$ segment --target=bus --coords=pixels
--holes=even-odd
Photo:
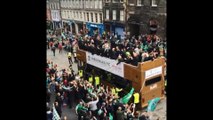
[[[164,78],[165,74],[165,67],[166,63],[164,57],[160,57],[156,59],[144,62],[138,63],[138,65],[136,66],[122,62],[118,64],[116,60],[112,60],[112,59],[100,56],[95,54],[91,54],[90,52],[82,50],[83,49],[77,49],[78,68],[84,70],[84,77],[87,78],[89,74],[94,74],[94,69],[101,77],[101,83],[105,84],[111,87],[115,87],[119,86],[121,88],[125,88],[123,89],[127,91],[130,90],[132,86],[136,90],[133,92],[139,93],[140,97],[140,108],[144,108],[148,106],[148,101],[149,101],[157,97],[158,97],[162,99],[166,96],[164,94],[165,86],[164,82],[165,82]],[[111,77],[110,81],[107,78],[109,73]]]

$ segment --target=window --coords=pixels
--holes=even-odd
[[[98,7],[98,0],[94,0],[95,2],[95,9],[99,8]]]
[[[76,19],[78,19],[79,18],[78,13],[77,11],[76,13]]]
[[[57,3],[57,8],[60,9],[59,3]]]
[[[67,19],[67,11],[64,11],[65,15],[65,19]]]
[[[100,23],[102,23],[103,22],[102,17],[102,13],[99,14],[100,19]]]
[[[71,4],[71,8],[75,8],[73,7],[74,5],[74,0],[72,0]]]
[[[51,5],[51,9],[54,9],[54,6],[52,2]]]
[[[91,13],[91,22],[93,22],[93,13]]]
[[[153,7],[157,7],[157,0],[152,0],[152,5]]]
[[[120,21],[124,21],[124,11],[122,10],[120,10]]]
[[[79,0],[75,2],[78,4],[76,5],[78,9],[79,7],[79,3],[80,1]]]
[[[87,4],[89,4],[88,1],[89,0],[86,0],[86,7],[87,9],[89,5]]]
[[[65,11],[63,11],[63,18],[66,18]]]
[[[80,7],[82,10],[83,6],[82,8],[83,2],[82,0],[80,2]]]
[[[84,21],[86,21],[86,13],[84,11]]]
[[[63,2],[63,7],[65,7],[65,0]]]
[[[135,4],[135,0],[129,0],[128,4],[130,5],[128,6],[134,6]]]
[[[112,20],[116,20],[116,10],[113,10],[113,16]]]
[[[80,18],[78,19],[82,20],[82,13],[80,11],[79,15],[80,13]]]
[[[95,21],[97,24],[98,20],[97,13],[95,13]]]
[[[61,17],[64,18],[64,13],[65,12],[61,11]]]
[[[99,3],[99,9],[102,9],[102,0],[100,0]]]
[[[70,19],[70,11],[68,11],[68,19]]]
[[[161,81],[161,76],[159,76],[152,79],[148,80],[145,81],[145,86],[148,86],[158,82]]]
[[[109,19],[109,10],[106,10],[106,19]]]
[[[67,2],[68,4],[68,0],[65,0],[64,5],[65,3],[65,8],[69,7],[68,6]]]
[[[70,18],[73,19],[73,11],[70,11]]]
[[[78,18],[76,19],[80,19],[80,12],[77,12]]]
[[[142,0],[137,0],[137,6],[141,6],[142,4]]]
[[[89,13],[87,11],[87,21],[89,21]]]
[[[68,5],[70,9],[72,6],[72,2],[73,1],[69,0]]]
[[[76,0],[74,0],[73,4],[73,8],[76,8]]]
[[[93,0],[90,0],[90,8],[93,8],[94,4]]]

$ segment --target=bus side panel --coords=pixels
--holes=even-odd
[[[141,100],[142,102],[141,107],[144,107],[148,105],[148,101],[153,99],[157,97],[163,98],[164,96],[164,86],[159,86],[161,87],[158,87],[152,90],[149,90],[149,91],[145,93],[146,92],[142,93],[141,92],[141,97],[142,95]]]

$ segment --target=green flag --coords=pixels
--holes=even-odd
[[[132,97],[134,90],[134,88],[132,88],[130,92],[122,98],[121,98],[120,102],[124,104],[127,104],[131,97]]]
[[[147,111],[154,111],[157,105],[157,104],[160,100],[160,98],[158,97],[153,99],[149,101],[148,100],[148,104]]]
[[[112,117],[111,113],[109,113],[109,120],[113,120],[113,115]]]
[[[88,110],[88,108],[86,108],[80,104],[78,104],[75,109],[77,111],[84,110]]]

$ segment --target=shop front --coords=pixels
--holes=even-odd
[[[99,24],[91,23],[87,22],[86,25],[87,29],[89,30],[88,35],[92,36],[98,33],[100,35],[102,35],[104,31],[104,25],[103,24]]]
[[[70,32],[71,31],[70,26],[70,22],[67,20],[62,20],[63,27],[65,31],[66,32]]]
[[[62,27],[61,23],[61,19],[60,12],[59,10],[51,10],[51,16],[52,18],[51,19],[53,23],[53,29],[57,29]]]

